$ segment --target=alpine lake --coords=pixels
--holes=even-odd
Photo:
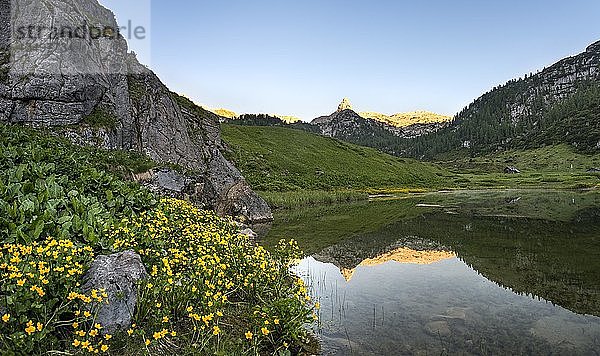
[[[310,326],[320,341],[322,355],[600,355],[600,192],[531,190],[495,190],[491,191],[461,191],[374,197],[367,202],[303,208],[277,212],[274,225],[263,232],[260,242],[269,248],[283,238],[295,238],[306,256],[295,269],[309,287],[315,302],[319,302],[318,321]]]

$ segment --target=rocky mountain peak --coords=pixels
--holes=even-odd
[[[352,106],[348,98],[343,98],[342,102],[340,103],[338,107],[337,112],[341,112],[345,110],[353,110]]]

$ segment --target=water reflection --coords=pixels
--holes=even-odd
[[[266,244],[283,236],[294,236],[313,255],[301,262],[298,270],[307,280],[322,304],[319,332],[322,338],[325,354],[376,354],[385,355],[408,354],[598,354],[600,347],[600,259],[599,198],[597,194],[574,195],[569,192],[512,192],[418,196],[407,199],[341,207],[316,208],[304,213],[292,212],[272,229]]]
[[[310,283],[322,306],[320,313],[320,327],[316,328],[322,339],[324,354],[333,355],[358,354],[364,355],[445,354],[591,354],[600,347],[600,321],[598,317],[578,315],[543,300],[515,294],[482,277],[456,258],[427,265],[404,264],[391,262],[375,266],[358,266],[351,281],[347,282],[336,266],[308,258],[300,265],[299,270]]]
[[[423,264],[425,265],[456,257],[456,256],[453,252],[433,250],[416,250],[405,247],[400,247],[374,257],[362,260],[355,268],[340,267],[341,272],[346,281],[350,281],[355,272],[357,267],[366,266],[371,267],[380,265],[390,262],[414,264]],[[330,259],[324,254],[319,254],[315,257],[322,261]]]

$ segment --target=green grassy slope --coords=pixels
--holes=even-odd
[[[440,158],[439,165],[448,169],[452,175],[448,177],[460,188],[556,188],[565,189],[594,188],[600,185],[600,174],[586,172],[591,168],[600,168],[600,155],[578,153],[574,147],[564,144],[554,146],[548,146],[536,149],[522,150],[513,150],[477,157],[469,157],[465,151],[449,153]],[[523,174],[509,175],[503,173],[505,166],[516,166]]]
[[[442,173],[441,169],[409,159],[402,159],[385,154],[370,148],[362,147],[298,130],[276,127],[256,127],[225,124],[221,126],[223,138],[230,148],[229,157],[241,171],[254,189],[262,191],[333,190],[365,190],[399,188],[417,188],[436,187],[443,183],[439,177]]]

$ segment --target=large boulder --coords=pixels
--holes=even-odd
[[[139,255],[132,251],[126,251],[124,252],[106,256],[98,256],[84,277],[84,283],[82,290],[88,294],[93,290],[105,290],[108,295],[108,303],[100,305],[95,320],[103,326],[103,332],[110,333],[129,327],[134,313],[137,301],[137,285],[139,281],[149,277]]]
[[[57,132],[78,144],[90,144],[110,149],[123,149],[143,153],[159,163],[180,166],[194,175],[198,188],[191,200],[201,202],[205,208],[217,209],[224,214],[243,214],[243,220],[272,219],[271,211],[262,199],[252,191],[238,170],[223,157],[218,116],[171,92],[150,69],[140,64],[133,53],[129,53],[126,40],[118,33],[105,29],[118,29],[114,14],[94,0],[59,0],[48,2],[33,0],[0,0],[0,123],[31,125]],[[55,35],[52,39],[44,31],[55,28],[77,29],[83,26],[91,33],[93,29],[104,29],[99,38],[66,38]],[[43,29],[40,36],[33,30],[34,36],[22,36],[22,29]],[[241,186],[245,189],[236,189],[237,202],[230,202],[232,188]],[[224,205],[235,210],[223,209]]]

